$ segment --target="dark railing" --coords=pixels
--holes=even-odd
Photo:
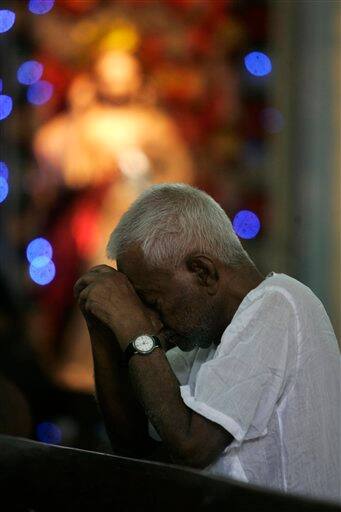
[[[231,480],[207,476],[197,471],[176,466],[62,447],[48,445],[24,439],[7,436],[0,436],[0,510],[6,512],[18,511],[35,512],[48,511],[71,512],[87,510],[94,511],[109,510],[113,512],[134,511],[138,512],[151,511],[193,512],[210,510],[232,512],[324,512],[340,510],[337,505],[308,500],[237,483]]]

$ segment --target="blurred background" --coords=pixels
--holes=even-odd
[[[109,233],[137,195],[149,185],[160,182],[187,182],[211,194],[228,214],[241,241],[263,274],[273,271],[287,273],[310,287],[323,303],[340,340],[340,89],[340,1],[318,0],[2,0],[0,6],[0,124],[1,128],[0,181],[0,431],[50,443],[111,452],[94,396],[91,356],[87,332],[73,300],[73,284],[88,267],[106,262],[105,246]]]

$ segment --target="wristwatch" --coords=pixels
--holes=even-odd
[[[146,355],[151,353],[156,347],[162,348],[161,342],[157,336],[147,334],[143,334],[131,341],[125,350],[123,355],[124,363],[127,365],[131,357],[136,354]]]

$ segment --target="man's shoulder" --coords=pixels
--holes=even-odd
[[[272,309],[271,305],[275,306],[276,301],[280,301],[283,306],[289,306],[297,315],[297,313],[306,311],[308,306],[314,309],[323,307],[322,303],[310,288],[298,280],[284,273],[274,273],[267,278],[257,287],[249,292],[241,304],[240,312],[249,307],[253,307],[257,303],[259,308],[262,303],[266,305],[266,309]]]
[[[305,318],[315,318],[315,320],[330,320],[323,304],[319,298],[310,287],[298,280],[285,274],[276,274],[269,279],[268,278],[265,288],[266,294],[272,294],[277,293],[282,295],[291,305],[297,317],[299,322],[302,321],[305,323]]]
[[[296,279],[285,274],[275,274],[265,280],[245,297],[233,320],[223,335],[223,339],[228,338],[238,339],[239,333],[242,341],[249,332],[252,338],[256,338],[258,332],[263,337],[267,334],[272,339],[276,335],[280,334],[288,341],[289,345],[293,345],[300,351],[309,351],[329,345],[336,346],[337,342],[329,317],[322,303],[310,288]]]

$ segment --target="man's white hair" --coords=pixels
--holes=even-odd
[[[185,259],[190,254],[197,251],[215,257],[227,265],[232,266],[254,265],[235,232],[228,216],[215,200],[205,192],[195,187],[182,183],[164,183],[154,185],[145,190],[131,205],[123,215],[110,237],[107,247],[107,254],[110,259],[116,259],[123,255],[130,246],[136,244],[140,245],[147,261],[153,266],[160,268],[177,268]]]

